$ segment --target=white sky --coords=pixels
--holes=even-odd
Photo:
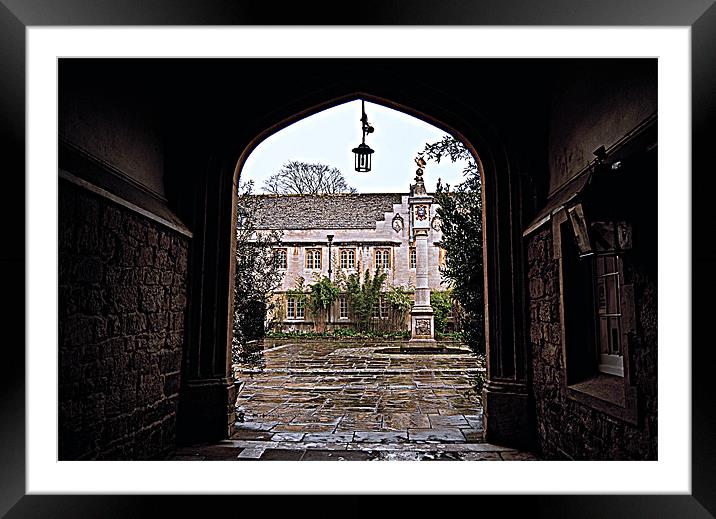
[[[355,100],[323,111],[301,120],[272,135],[258,145],[247,159],[241,174],[241,181],[255,180],[256,193],[262,192],[263,181],[279,169],[284,163],[293,160],[312,163],[317,162],[336,167],[342,172],[349,186],[356,188],[360,192],[390,192],[407,193],[410,185],[414,180],[416,167],[414,160],[418,152],[423,150],[425,143],[438,141],[447,133],[423,121],[401,112],[372,103],[366,102],[365,107],[369,122],[375,129],[374,133],[366,135],[366,143],[375,150],[371,172],[359,173],[354,170],[354,156],[351,150],[361,142],[361,100]],[[424,177],[428,191],[434,191],[438,177],[452,186],[464,180],[462,174],[464,163],[460,162],[453,163],[445,157],[440,164],[430,161],[426,167]]]

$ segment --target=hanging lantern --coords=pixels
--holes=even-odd
[[[352,150],[355,155],[355,170],[358,172],[369,172],[371,169],[371,155],[375,152],[365,142],[365,137],[367,133],[373,133],[374,129],[368,122],[366,113],[365,112],[365,105],[363,100],[362,102],[362,115],[361,119],[363,136],[362,139],[362,143]]]
[[[369,146],[363,143],[357,147],[352,150],[355,155],[355,170],[358,172],[369,172],[371,169],[371,154],[375,153]]]

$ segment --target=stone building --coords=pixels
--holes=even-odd
[[[277,310],[274,317],[280,320],[284,331],[307,331],[313,329],[316,316],[312,316],[296,298],[287,297],[286,292],[295,289],[301,277],[308,286],[319,276],[329,276],[335,281],[341,277],[357,273],[362,276],[367,268],[373,275],[377,270],[387,274],[383,290],[398,286],[411,292],[416,285],[416,252],[408,204],[409,194],[364,193],[360,194],[294,195],[259,195],[252,197],[251,204],[257,231],[278,230],[282,233],[281,245],[275,249],[275,258],[284,275],[282,284],[276,291],[275,305]],[[428,252],[428,278],[430,290],[439,291],[447,289],[446,281],[438,269],[445,261],[445,250],[439,247],[441,237],[440,222],[433,206]],[[347,295],[343,292],[327,314],[328,329],[354,325],[353,316]],[[388,303],[383,297],[374,312],[377,319],[388,319]],[[407,325],[410,321],[407,316],[403,325]]]
[[[487,375],[483,396],[485,440],[502,445],[532,448],[548,459],[655,459],[657,455],[657,245],[656,235],[657,59],[563,59],[455,60],[437,74],[414,75],[414,70],[435,68],[431,60],[358,59],[134,60],[63,59],[59,61],[59,93],[59,459],[142,459],[158,457],[179,444],[225,439],[235,419],[236,394],[230,362],[233,268],[237,190],[242,164],[257,143],[296,120],[352,99],[365,99],[415,115],[461,138],[478,157],[483,176]],[[404,203],[396,198],[372,221],[390,235],[392,204]],[[407,264],[407,247],[400,241],[389,261]],[[315,243],[324,248],[326,228],[315,231]],[[479,70],[482,81],[465,81],[467,70]]]

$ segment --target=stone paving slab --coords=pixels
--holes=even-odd
[[[302,441],[306,433],[300,432],[293,432],[295,433],[287,432],[280,432],[272,435],[271,441],[276,442],[295,442]]]
[[[480,429],[474,429],[460,428],[461,431],[467,442],[482,442],[484,437],[484,432]]]
[[[218,451],[210,446],[194,448],[193,454],[188,454],[186,449],[181,449],[168,459],[180,461],[223,460],[255,461],[260,460],[386,460],[405,461],[432,460],[490,461],[511,460],[519,461],[538,460],[534,455],[488,444],[478,444],[474,445],[410,443],[396,444],[366,443],[323,443],[289,442],[282,443],[258,442],[239,442],[243,447]]]
[[[429,414],[428,416],[431,427],[437,429],[447,427],[453,428],[460,427],[468,427],[469,424],[462,414]]]
[[[392,432],[382,431],[378,432],[372,431],[355,431],[353,442],[356,443],[395,443],[406,442],[408,439],[408,435],[406,432],[398,431],[390,431]]]
[[[252,447],[243,449],[238,455],[237,458],[242,459],[259,459],[265,453],[265,449],[258,447]]]
[[[276,449],[266,449],[260,459],[262,461],[300,461],[303,457],[306,451],[300,450]]]
[[[466,442],[466,439],[461,430],[456,428],[450,429],[447,428],[443,429],[408,429],[409,437],[411,441],[448,442]]]
[[[210,445],[188,447],[177,450],[170,459],[187,461],[192,460],[371,460],[413,461],[418,460],[533,460],[534,455],[485,443],[482,422],[481,394],[476,389],[477,376],[486,370],[474,354],[390,354],[378,352],[386,343],[347,341],[322,341],[300,342],[283,340],[266,343],[263,352],[252,356],[254,363],[235,365],[235,376],[240,385],[237,401],[243,420],[236,423],[232,439]]]
[[[319,450],[315,451],[306,451],[301,460],[304,461],[368,461],[375,456],[371,453],[356,451],[324,451]]]
[[[510,451],[512,452],[501,452],[500,455],[504,461],[535,461],[539,459],[533,454],[522,452]]]
[[[311,442],[344,443],[352,442],[354,433],[352,432],[345,432],[343,433],[307,433],[305,436],[303,441],[307,442]]]
[[[268,431],[256,430],[238,429],[231,437],[232,439],[251,440],[271,440],[274,433]]]

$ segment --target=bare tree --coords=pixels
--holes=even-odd
[[[317,163],[307,163],[295,161],[289,161],[283,165],[282,169],[265,180],[263,187],[264,191],[275,194],[322,194],[355,193],[356,189],[348,186],[341,172],[337,168]]]

